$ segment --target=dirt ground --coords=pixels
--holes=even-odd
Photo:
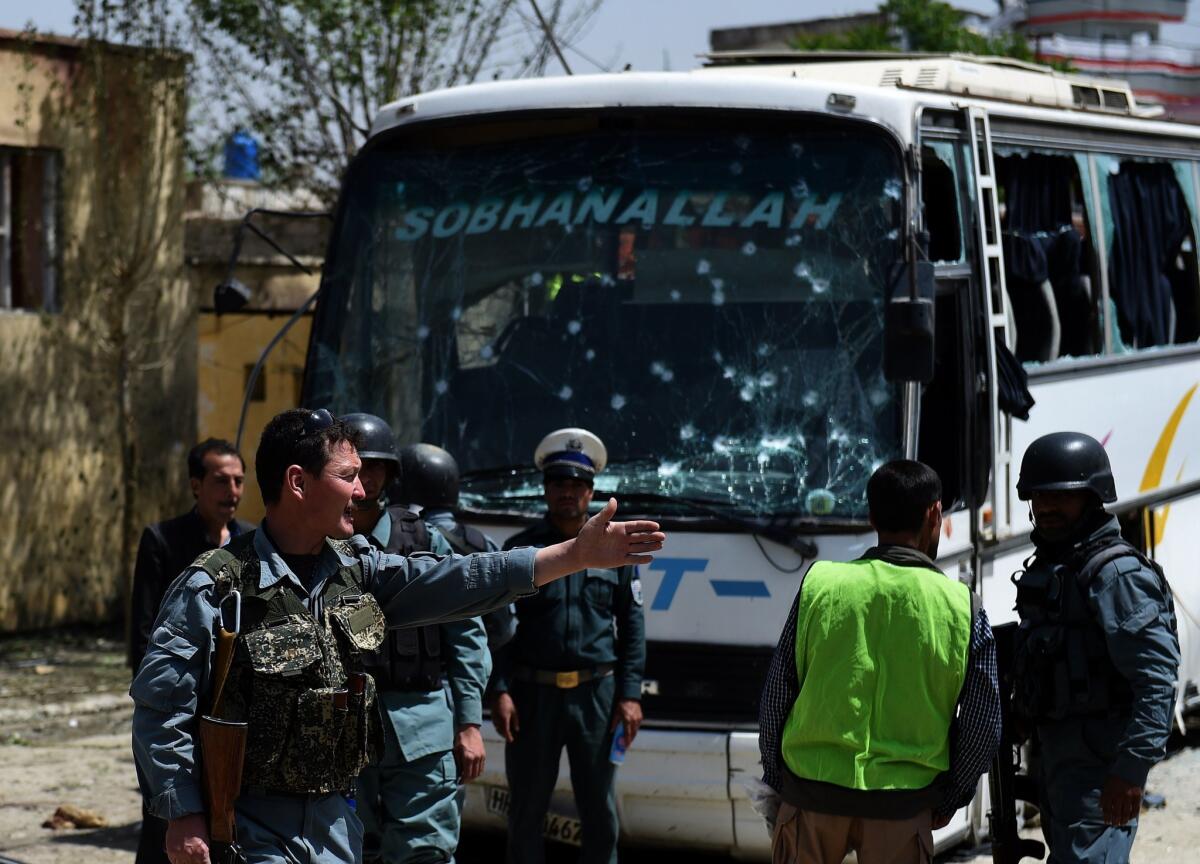
[[[53,634],[29,638],[0,640],[0,854],[25,864],[132,864],[139,830],[140,809],[129,739],[131,705],[127,695],[128,679],[121,643],[110,633]],[[1200,834],[1200,727],[1187,737],[1172,741],[1172,755],[1152,771],[1148,788],[1166,797],[1166,807],[1144,813],[1133,855],[1134,864],[1164,864],[1196,860]],[[52,830],[41,826],[62,804],[91,810],[107,822],[102,828]],[[459,864],[481,864],[497,860],[494,837],[467,836],[458,855]],[[724,860],[691,854],[677,857],[660,851],[622,853],[622,861],[670,864],[675,860],[711,864]],[[942,860],[983,864],[992,858],[985,850],[958,850]],[[563,846],[550,856],[556,863],[574,860],[572,852]]]

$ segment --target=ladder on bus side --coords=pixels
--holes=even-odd
[[[985,109],[968,106],[965,110],[971,146],[981,277],[988,303],[988,318],[991,341],[987,347],[993,451],[993,466],[989,508],[985,506],[980,515],[980,532],[985,539],[998,540],[1010,534],[1013,516],[1010,495],[1013,468],[1012,449],[1012,417],[1000,409],[998,401],[997,343],[1009,345],[1009,309],[1003,262],[997,193],[989,119]]]

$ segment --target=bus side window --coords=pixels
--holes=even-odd
[[[1099,283],[1090,222],[1084,198],[1082,178],[1076,158],[1065,153],[997,148],[996,161],[1007,289],[1015,331],[1015,355],[1023,362],[1049,362],[1062,357],[1099,354],[1103,345],[1097,296]]]
[[[965,260],[965,247],[957,191],[960,187],[956,174],[954,149],[962,145],[945,141],[929,141],[921,147],[921,193],[925,228],[929,233],[928,259],[939,264],[959,263]]]
[[[1109,295],[1108,324],[1114,353],[1165,345],[1193,342],[1200,338],[1200,279],[1197,272],[1195,205],[1190,163],[1108,156],[1096,156],[1108,247]]]

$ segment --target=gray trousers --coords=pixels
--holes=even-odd
[[[301,796],[241,796],[236,805],[238,839],[249,864],[360,864],[362,850],[362,825],[357,815],[343,796],[338,794]]]
[[[1069,720],[1037,727],[1040,750],[1039,785],[1042,826],[1049,852],[1048,864],[1122,864],[1128,862],[1138,823],[1137,818],[1122,826],[1107,826],[1104,821],[1100,801],[1109,766],[1115,756],[1112,745],[1127,719],[1090,718]]]

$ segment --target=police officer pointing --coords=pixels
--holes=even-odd
[[[1014,661],[1013,703],[1015,712],[1033,727],[1040,750],[1039,788],[1042,824],[1052,862],[1128,862],[1147,773],[1164,755],[1173,710],[1179,651],[1170,587],[1160,569],[1121,537],[1118,520],[1103,509],[1118,498],[1108,458],[1100,442],[1082,433],[1060,432],[1035,439],[1023,456],[1018,487],[1019,498],[1031,501],[1036,553],[1017,576],[1019,624]]]
[[[173,864],[208,864],[209,840],[196,747],[198,716],[214,710],[213,677],[217,629],[230,630],[224,606],[241,607],[231,618],[238,633],[218,720],[248,723],[241,791],[236,804],[237,836],[248,861],[348,864],[361,860],[361,824],[346,799],[363,764],[378,750],[374,684],[362,668],[362,653],[379,648],[388,626],[415,626],[461,619],[501,605],[587,567],[616,567],[646,561],[665,539],[652,522],[612,523],[615,500],[586,524],[575,539],[542,549],[446,558],[388,556],[353,536],[352,509],[364,497],[354,431],[322,409],[285,411],[266,424],[257,452],[256,470],[267,513],[259,528],[199,557],[171,586],[163,602],[143,662],[130,690],[134,701],[133,746],[151,813],[168,821],[166,847]]]
[[[483,692],[492,666],[482,622],[477,617],[427,627],[390,629],[381,649],[367,656],[366,665],[376,682],[385,721],[385,749],[381,761],[365,769],[359,778],[357,802],[365,830],[364,859],[388,863],[452,861],[459,839],[462,800],[460,783],[476,779],[483,770],[485,754],[481,733]],[[342,420],[360,435],[361,480],[365,495],[352,512],[355,531],[382,552],[405,556],[425,551],[447,556],[453,552],[440,533],[409,508],[389,505],[387,491],[402,472],[391,427],[375,414],[347,414]]]
[[[545,859],[541,828],[557,778],[562,748],[567,749],[572,785],[582,827],[582,862],[616,862],[618,826],[610,749],[615,728],[622,723],[627,742],[632,742],[642,721],[640,691],[645,659],[645,640],[641,587],[631,567],[580,569],[530,602],[517,601],[517,631],[511,642],[497,653],[492,714],[496,729],[506,739],[505,759],[510,798],[507,859],[510,864],[538,864]],[[542,522],[511,538],[505,547],[544,546],[573,536],[585,524],[593,490],[593,477],[606,466],[606,450],[598,438],[585,430],[573,428],[550,433],[537,447],[534,460],[543,473],[548,515]]]

